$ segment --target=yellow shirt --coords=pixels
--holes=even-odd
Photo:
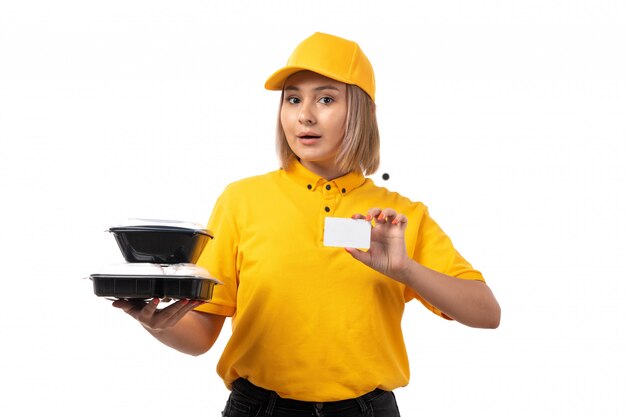
[[[288,170],[281,170],[239,181],[229,185],[218,200],[208,225],[216,236],[206,247],[198,262],[225,284],[215,287],[213,299],[198,310],[232,317],[232,333],[216,369],[229,388],[234,380],[240,377],[247,378],[254,384],[277,392],[281,397],[309,401],[332,401],[357,397],[376,388],[392,390],[409,382],[409,365],[401,328],[404,303],[416,297],[435,313],[443,315],[408,287],[373,270],[354,259],[344,249],[322,246],[324,217],[349,217],[375,207],[390,207],[407,216],[406,245],[415,260],[425,266],[458,278],[484,280],[453,247],[450,240],[429,216],[426,207],[376,185],[356,172],[330,181],[320,178],[296,162]]]

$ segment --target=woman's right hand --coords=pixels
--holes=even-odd
[[[153,333],[157,333],[172,327],[176,325],[186,314],[205,302],[200,301],[196,301],[181,299],[162,309],[157,308],[160,302],[160,298],[155,298],[149,301],[138,301],[118,300],[114,301],[112,305],[123,310],[138,321],[149,331]]]

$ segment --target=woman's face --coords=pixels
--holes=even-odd
[[[347,113],[347,97],[346,84],[331,79],[310,71],[302,71],[292,75],[285,81],[283,92],[283,102],[281,106],[280,118],[289,146],[307,169],[327,179],[335,178],[345,174],[337,169],[335,162],[335,158],[345,134],[345,125]]]

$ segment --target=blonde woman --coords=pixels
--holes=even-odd
[[[472,327],[493,328],[499,326],[500,306],[481,275],[455,250],[449,238],[430,216],[425,205],[379,187],[364,176],[375,172],[379,163],[379,135],[375,113],[375,81],[371,64],[356,42],[317,32],[298,45],[285,66],[270,76],[265,88],[282,92],[277,128],[277,149],[281,166],[279,170],[229,184],[216,203],[207,227],[216,233],[198,262],[225,284],[216,288],[212,301],[203,304],[182,300],[158,310],[158,298],[140,307],[120,300],[113,303],[137,319],[158,340],[184,353],[199,355],[210,349],[219,334],[226,317],[232,317],[232,333],[216,369],[231,393],[223,413],[225,417],[260,416],[400,416],[393,391],[409,383],[409,365],[400,325],[405,303],[415,298],[436,314]],[[324,226],[326,217],[363,219],[371,222],[371,240],[369,250],[323,246]]]

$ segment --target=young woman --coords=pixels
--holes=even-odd
[[[158,298],[141,307],[122,301],[113,302],[139,321],[158,340],[184,353],[199,355],[210,349],[220,332],[226,316],[232,317],[232,334],[218,364],[218,373],[232,392],[222,415],[229,417],[267,415],[280,416],[399,416],[393,389],[409,384],[409,366],[401,329],[401,320],[405,303],[416,298],[437,315],[474,327],[494,328],[499,325],[500,307],[483,278],[454,248],[450,240],[429,215],[426,206],[377,186],[363,176],[375,172],[379,161],[379,139],[375,113],[375,86],[372,66],[356,43],[319,32],[300,43],[285,66],[270,77],[265,88],[282,91],[277,130],[277,147],[282,169],[229,184],[216,203],[208,227],[216,234],[198,262],[225,284],[216,288],[213,299],[205,304],[183,300],[158,310]],[[372,223],[370,248],[366,251],[350,248],[325,247],[323,243],[325,217],[364,219]]]

